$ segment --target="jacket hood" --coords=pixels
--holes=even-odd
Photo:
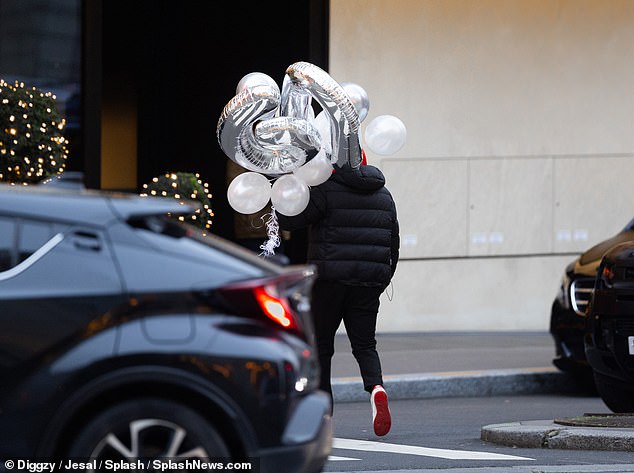
[[[377,168],[371,165],[365,165],[355,169],[347,167],[338,168],[331,178],[335,182],[339,183],[358,191],[373,192],[385,186],[385,178],[382,172]]]

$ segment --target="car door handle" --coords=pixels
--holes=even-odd
[[[99,238],[97,234],[89,232],[82,231],[74,232],[72,237],[74,246],[78,249],[84,250],[97,251],[101,251],[101,243]]]

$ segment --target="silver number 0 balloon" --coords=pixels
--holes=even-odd
[[[328,74],[319,67],[307,62],[297,62],[288,67],[286,72],[292,83],[306,90],[321,106],[328,116],[331,124],[332,154],[331,161],[333,165],[341,167],[347,164],[353,167],[357,167],[361,164],[362,154],[358,134],[360,126],[359,116],[352,102],[342,87]]]

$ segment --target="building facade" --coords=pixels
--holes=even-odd
[[[273,2],[210,2],[154,0],[0,0],[0,78],[22,80],[57,91],[62,110],[68,114],[71,149],[68,169],[84,171],[88,187],[137,191],[154,176],[173,171],[198,172],[211,186],[215,234],[233,238],[233,212],[226,201],[226,158],[216,143],[215,128],[220,113],[243,75],[255,71],[267,73],[281,83],[286,66],[302,59],[326,68],[336,80],[359,83],[370,96],[370,111],[360,134],[376,115],[392,114],[407,125],[408,142],[395,156],[368,155],[369,162],[381,168],[396,199],[401,225],[402,259],[393,285],[382,298],[379,331],[492,330],[548,330],[549,310],[565,266],[581,251],[620,230],[634,215],[634,191],[628,180],[634,174],[634,107],[632,45],[634,41],[634,1],[625,0],[277,0]],[[301,251],[301,237],[293,251]]]
[[[634,188],[629,184],[634,172],[634,64],[630,47],[634,42],[634,2],[627,0],[367,0],[332,0],[330,7],[330,71],[334,78],[363,84],[369,95],[371,104],[367,124],[378,114],[396,114],[408,128],[408,144],[394,156],[382,157],[368,153],[368,160],[383,169],[396,200],[401,222],[402,260],[394,283],[392,300],[383,299],[381,330],[548,330],[550,309],[565,265],[590,246],[620,231],[634,216]]]

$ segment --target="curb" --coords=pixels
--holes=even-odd
[[[390,398],[395,400],[416,399],[427,399],[445,397],[477,397],[510,395],[551,394],[571,394],[579,392],[579,386],[573,377],[554,368],[527,368],[520,369],[492,370],[384,376],[384,384]],[[481,440],[510,447],[579,450],[634,451],[634,428],[629,428],[569,426],[556,423],[552,420],[539,420],[487,425],[481,428]],[[368,402],[369,394],[363,390],[361,377],[349,378],[335,378],[332,383],[334,402]]]
[[[395,400],[416,399],[426,399],[444,397],[475,397],[548,393],[569,393],[578,392],[578,387],[573,378],[555,368],[526,368],[514,369],[431,373],[404,375],[384,376],[384,384],[390,398]],[[334,402],[352,402],[367,401],[370,395],[364,391],[360,376],[347,378],[335,378],[332,383]]]
[[[536,448],[582,450],[629,451],[634,451],[634,429],[597,427],[591,428],[564,426],[549,420],[526,421],[503,424],[494,424],[482,427],[481,432],[481,440],[506,446],[522,448]]]

